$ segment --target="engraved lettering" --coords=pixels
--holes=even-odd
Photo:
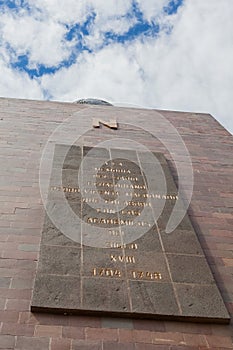
[[[106,246],[107,248],[120,249],[139,250],[138,249],[138,244],[134,243],[128,244],[122,244],[115,242],[106,242]]]
[[[121,277],[122,275],[121,271],[117,269],[103,268],[94,268],[93,270],[93,274],[94,276],[107,277]]]
[[[126,263],[135,263],[135,257],[133,256],[127,256],[125,257]]]
[[[141,213],[137,211],[133,210],[122,210],[121,213],[123,215],[139,216],[141,215]]]
[[[129,263],[130,263],[134,264],[135,262],[135,257],[133,256],[118,256],[116,257],[115,255],[115,259],[122,263],[124,262]]]
[[[113,255],[111,255],[111,261],[116,262],[117,262],[117,257]]]
[[[115,230],[109,230],[109,234],[113,236],[120,236],[120,232]]]
[[[109,172],[113,173],[117,173],[130,174],[131,172],[130,170],[122,169],[115,168],[117,169],[111,168],[104,168],[100,167],[102,168],[95,168],[95,171]]]
[[[75,187],[65,187],[53,186],[49,189],[52,191],[60,191],[67,192],[78,193],[76,192],[80,193],[80,189]]]
[[[132,277],[135,279],[142,279],[157,280],[161,280],[162,278],[162,274],[158,272],[142,271],[131,271]]]

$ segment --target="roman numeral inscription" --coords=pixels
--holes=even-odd
[[[133,256],[123,256],[119,255],[119,256],[111,254],[110,259],[112,260],[110,261],[117,262],[123,262],[128,263],[135,264],[135,257]]]

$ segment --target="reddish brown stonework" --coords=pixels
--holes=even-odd
[[[31,314],[28,307],[31,301],[34,278],[37,266],[38,252],[44,218],[44,211],[39,188],[39,170],[41,157],[44,146],[54,129],[67,118],[76,112],[86,110],[89,106],[76,104],[8,99],[0,99],[0,157],[1,161],[0,176],[0,200],[1,204],[0,233],[0,349],[45,350],[61,349],[68,350],[84,349],[108,350],[121,349],[139,350],[232,349],[232,325],[188,324],[178,322],[138,320],[125,320],[121,324],[119,319],[115,322],[99,317],[49,315]],[[182,137],[191,155],[194,172],[194,190],[189,215],[229,313],[233,314],[233,282],[232,278],[233,260],[232,248],[233,244],[233,181],[233,143],[232,136],[210,115],[205,114],[158,111],[174,125]],[[84,144],[91,146],[103,139],[115,137],[114,131],[103,127],[85,136]],[[165,154],[175,179],[177,180],[176,168],[167,149],[153,138],[147,138],[144,143],[149,148]],[[144,136],[135,131],[136,139],[141,143]],[[99,113],[100,109],[92,106],[91,111],[94,115]],[[118,132],[126,136],[129,130],[119,128]],[[135,115],[140,114],[142,119],[143,110],[135,110]],[[117,109],[123,115],[128,109]],[[107,114],[107,109],[114,111],[113,107],[104,107]],[[177,148],[174,143],[174,153]],[[184,186],[189,180],[185,179]]]

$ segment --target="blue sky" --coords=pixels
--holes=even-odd
[[[38,77],[55,73],[64,67],[69,67],[76,62],[78,56],[85,51],[91,53],[95,50],[100,50],[104,47],[116,43],[126,44],[138,39],[141,40],[146,37],[155,37],[159,35],[160,29],[159,20],[156,20],[156,17],[151,20],[147,20],[136,1],[132,1],[127,12],[117,17],[122,17],[132,23],[126,30],[119,33],[112,28],[104,32],[101,45],[94,49],[93,47],[85,43],[87,38],[91,35],[91,32],[95,26],[95,22],[97,14],[94,8],[83,22],[78,21],[74,23],[63,23],[66,32],[64,34],[63,40],[70,42],[74,41],[76,45],[73,45],[69,55],[66,59],[62,60],[56,65],[48,65],[38,62],[34,68],[30,68],[30,53],[26,50],[21,52],[19,56],[12,45],[8,46],[9,55],[14,52],[14,59],[11,63],[11,68],[26,72],[30,78]],[[32,16],[37,7],[32,5],[25,0],[17,1],[0,0],[1,11],[4,13],[6,11],[11,10],[13,14],[20,14],[22,10]],[[183,3],[183,0],[171,0],[166,2],[161,11],[164,16],[170,16],[175,15]],[[172,28],[168,28],[170,31]]]
[[[85,97],[94,97],[106,99],[113,103],[139,105],[144,107],[212,112],[228,129],[233,128],[230,116],[231,106],[229,91],[233,83],[230,62],[233,58],[232,39],[233,26],[229,14],[233,8],[232,0],[155,0],[107,0],[87,0],[83,1],[71,0],[62,3],[58,0],[0,0],[0,70],[1,74],[0,89],[0,96],[39,99],[49,99],[69,101]],[[221,51],[227,53],[223,64]]]

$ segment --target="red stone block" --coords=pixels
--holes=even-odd
[[[192,334],[212,334],[212,330],[210,325],[206,324],[191,323],[179,322],[171,322],[167,321],[166,320],[165,325],[166,332],[189,333]]]
[[[62,336],[62,328],[61,326],[47,325],[36,325],[35,328],[35,336],[40,337],[44,337],[61,338]]]
[[[210,348],[215,347],[221,347],[229,349],[232,349],[233,347],[233,345],[232,338],[230,337],[219,336],[211,335],[210,336],[206,335],[206,340]]]
[[[18,244],[19,243],[11,242],[2,242],[4,243],[0,243],[0,250],[17,250]]]
[[[0,349],[6,350],[7,349],[14,349],[15,341],[15,337],[10,335],[0,335]]]
[[[6,268],[0,268],[0,276],[3,277],[11,277],[15,276],[15,271],[14,269]]]
[[[217,245],[217,249],[221,250],[225,250],[228,251],[226,250],[232,251],[233,249],[233,244],[227,243],[223,243],[223,241],[222,239],[222,243],[218,243]]]
[[[228,259],[224,258],[222,259],[225,266],[233,266],[233,257],[232,259]]]
[[[2,326],[1,330],[1,334],[10,335],[15,335],[20,336],[18,335],[25,336],[33,336],[35,327],[32,325],[27,325],[8,323],[3,323]]]
[[[135,350],[135,346],[134,344],[126,343],[118,343],[108,342],[104,342],[103,345],[103,350],[124,350],[122,349],[127,350]],[[140,349],[142,350],[142,348]]]
[[[20,336],[18,337],[17,337],[15,349],[18,350],[49,350],[49,345],[50,341],[49,338],[27,337]]]
[[[152,343],[157,344],[161,344],[180,345],[185,345],[184,338],[183,334],[175,332],[176,333],[170,332],[158,332],[154,333],[153,331],[152,336]]]
[[[215,335],[220,336],[231,337],[232,333],[232,329],[231,325],[222,325],[212,324],[214,325],[210,325],[210,326],[212,330],[212,334]]]
[[[123,329],[119,329],[119,341],[122,343],[133,343],[135,340],[133,335],[133,331],[131,330]]]
[[[113,341],[118,341],[118,333],[116,329],[105,329],[91,328],[87,328],[85,329],[86,339],[89,340],[96,340]]]
[[[35,270],[36,268],[36,261],[31,261],[20,259],[21,260],[13,259],[1,259],[0,262],[0,268],[11,268],[13,269],[18,268],[21,270],[31,270],[31,269]]]
[[[31,299],[32,291],[31,289],[8,289],[0,288],[0,298],[18,299]]]
[[[28,277],[27,279],[23,278],[13,277],[11,285],[12,290],[13,289],[28,289],[32,288],[33,284],[33,279],[31,278],[29,279]]]
[[[40,238],[39,236],[21,235],[10,235],[8,236],[7,237],[7,241],[12,242],[24,243],[33,244],[39,244],[40,242]],[[1,234],[0,236],[1,238]]]
[[[68,327],[64,326],[63,328],[62,326],[62,336],[63,338],[80,339],[84,339],[85,337],[84,328],[78,327]]]
[[[20,312],[19,315],[19,323],[22,324],[30,324],[35,325],[39,323],[35,315],[30,312],[26,312],[28,311],[24,312]]]
[[[72,343],[72,350],[103,350],[103,345],[101,341],[90,341],[84,340],[86,341],[80,340],[73,340]],[[110,348],[109,350],[111,350]]]
[[[30,307],[30,300],[16,299],[7,299],[6,308],[6,310],[24,311],[29,311]]]
[[[21,312],[19,321],[20,323],[33,324],[48,325],[63,326],[67,326],[69,323],[69,316],[58,315],[38,313],[25,312]]]
[[[5,309],[6,299],[7,298],[0,298],[0,310],[4,310]]]
[[[9,258],[16,259],[35,260],[39,259],[38,258],[38,253],[36,252],[27,252],[11,250],[6,250],[2,252],[2,258],[7,259],[11,259]]]
[[[71,350],[71,340],[69,339],[52,339],[51,342],[51,349],[49,350]]]
[[[184,341],[187,346],[206,346],[207,344],[205,337],[201,335],[193,334],[184,334],[183,337],[184,337]]]
[[[138,344],[136,342],[135,346],[135,350],[169,350],[171,349],[170,345],[163,345],[147,344],[140,344],[142,343]]]
[[[178,345],[173,345],[168,349],[171,350],[200,350],[200,347],[194,346]]]
[[[0,322],[17,322],[19,318],[19,312],[15,311],[9,311],[3,310],[5,311],[0,311]]]
[[[6,234],[0,234],[0,242],[6,242],[7,241],[9,236]]]
[[[149,331],[143,330],[133,330],[133,337],[135,342],[138,343],[150,343],[154,342],[152,340],[153,333]]]

